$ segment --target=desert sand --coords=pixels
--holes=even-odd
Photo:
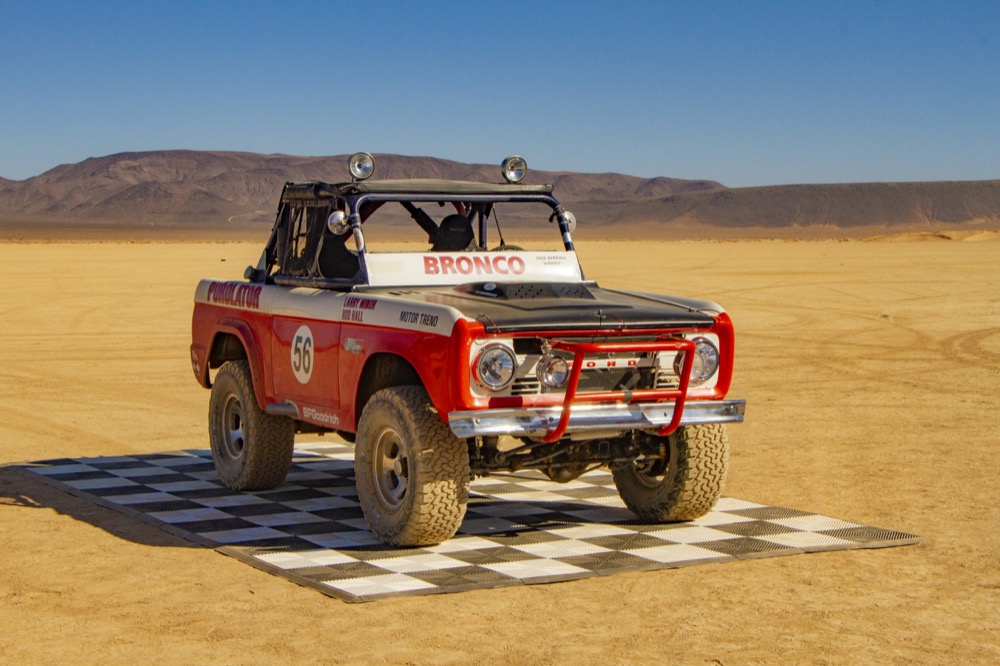
[[[346,604],[2,468],[0,471],[0,663],[358,663],[511,664],[1000,663],[1000,530],[997,416],[1000,398],[1000,236],[987,233],[846,241],[636,242],[581,243],[579,250],[587,275],[607,286],[708,297],[727,306],[737,327],[737,355],[733,396],[748,399],[747,423],[730,427],[731,467],[727,495],[923,535],[926,543],[901,548],[831,552],[602,577],[566,583]],[[237,277],[259,254],[259,244],[191,242],[7,243],[0,252],[0,463],[207,447],[207,393],[194,382],[188,359],[192,293],[200,276]]]

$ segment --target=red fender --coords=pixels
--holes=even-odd
[[[214,347],[215,339],[221,334],[231,334],[236,336],[240,341],[246,353],[251,372],[255,395],[258,406],[261,410],[266,410],[266,401],[263,383],[265,375],[262,366],[262,353],[253,330],[247,322],[239,319],[226,317],[220,321],[209,349]],[[208,370],[209,362],[204,362],[202,371],[204,375],[202,384],[207,387],[212,387],[208,377]]]

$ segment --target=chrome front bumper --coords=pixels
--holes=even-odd
[[[494,409],[473,411],[455,411],[448,414],[450,429],[460,438],[507,435],[541,437],[558,425],[563,406],[539,408]],[[673,403],[655,404],[591,403],[572,406],[566,434],[591,431],[642,430],[659,428],[670,423],[673,413]],[[691,401],[684,404],[680,426],[714,423],[743,422],[746,400],[727,400],[723,401]]]

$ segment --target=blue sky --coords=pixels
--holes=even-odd
[[[469,162],[494,163],[515,152],[539,169],[714,179],[733,187],[791,183],[1000,179],[1000,2],[811,2],[702,1],[698,2],[327,2],[183,1],[75,2],[0,0],[0,176],[23,180],[60,164],[118,152],[184,148],[317,155],[370,151],[433,156]]]

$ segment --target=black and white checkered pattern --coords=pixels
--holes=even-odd
[[[383,545],[369,532],[354,489],[352,446],[337,443],[297,445],[292,469],[283,485],[268,492],[236,493],[221,486],[207,450],[128,456],[51,460],[17,466],[64,489],[145,520],[188,539],[236,557],[255,566],[342,599],[360,601],[402,594],[423,594],[571,580],[626,571],[671,568],[695,564],[827,550],[905,545],[921,541],[915,535],[879,529],[807,512],[723,497],[713,512],[697,520],[679,524],[644,524],[624,507],[606,470],[594,471],[566,484],[557,484],[533,472],[489,476],[474,480],[466,517],[457,536],[440,545],[423,548],[396,548]]]

